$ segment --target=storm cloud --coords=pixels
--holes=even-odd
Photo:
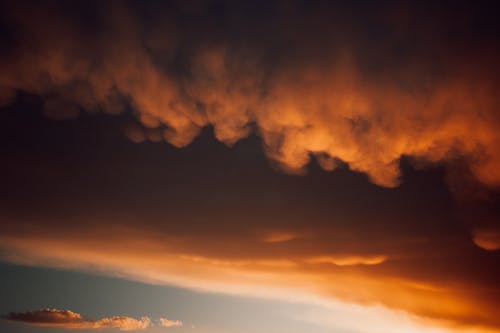
[[[425,2],[250,1],[76,2],[3,2],[0,16],[3,47],[0,52],[0,149],[5,161],[0,164],[1,188],[0,259],[14,263],[82,270],[156,284],[169,284],[196,289],[243,295],[335,302],[402,311],[437,326],[457,331],[499,332],[499,243],[500,119],[498,19],[489,2]],[[78,326],[148,324],[147,320],[119,317],[88,320],[68,310],[45,309],[9,316]],[[165,319],[161,325],[180,326],[180,322]]]
[[[150,3],[143,6],[129,2],[81,3],[74,7],[55,2],[47,7],[35,2],[11,3],[3,6],[6,41],[14,40],[1,55],[2,105],[12,101],[12,93],[19,90],[43,96],[46,116],[60,119],[75,117],[82,111],[102,111],[115,114],[131,108],[144,128],[129,133],[132,140],[165,140],[178,147],[187,146],[205,126],[210,126],[218,140],[230,145],[254,132],[260,136],[267,156],[286,172],[301,173],[313,157],[327,170],[335,169],[335,160],[342,160],[353,170],[366,173],[375,184],[392,187],[400,182],[399,159],[409,155],[424,164],[444,163],[461,157],[476,180],[488,186],[497,186],[500,182],[498,95],[498,47],[492,36],[496,27],[480,4],[472,8],[460,2],[444,6],[425,2],[418,5],[392,3],[356,5],[316,1],[310,2],[235,3],[220,1],[193,1],[188,5],[181,2]],[[484,31],[477,32],[476,15],[484,20]]]

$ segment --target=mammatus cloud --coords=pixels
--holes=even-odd
[[[356,26],[342,18],[334,20],[324,15],[325,8],[311,6],[311,13],[300,14],[300,8],[276,6],[277,19],[258,23],[265,31],[266,40],[257,32],[243,30],[235,37],[199,20],[193,20],[194,31],[205,31],[203,38],[179,23],[197,16],[182,6],[174,14],[167,10],[160,21],[145,25],[141,16],[131,14],[134,10],[113,2],[95,9],[114,13],[97,18],[105,28],[89,34],[68,9],[55,6],[40,8],[36,3],[19,5],[12,3],[5,6],[5,20],[18,41],[1,56],[0,67],[1,104],[10,103],[15,91],[24,91],[44,97],[46,115],[57,118],[75,117],[81,110],[92,111],[100,110],[115,114],[131,106],[143,127],[126,131],[133,142],[165,140],[180,148],[189,144],[205,126],[212,126],[216,138],[230,145],[254,132],[260,136],[267,156],[287,172],[300,173],[314,157],[325,170],[335,170],[337,159],[346,162],[352,170],[366,173],[375,184],[392,187],[400,182],[399,158],[409,155],[423,165],[464,159],[474,178],[486,186],[500,185],[500,154],[498,74],[495,58],[496,50],[486,42],[464,52],[455,50],[462,40],[447,40],[451,34],[431,27],[442,23],[439,18],[429,24],[430,32],[411,16],[404,25],[387,14],[404,8],[383,8],[372,13],[380,26],[402,34],[390,33],[373,45],[370,27]],[[405,34],[416,38],[405,58],[391,51],[403,43]],[[242,13],[227,3],[229,15],[237,17]],[[201,13],[211,5],[208,1],[200,4]],[[217,18],[208,16],[207,21],[221,22]],[[450,29],[455,28],[452,16]]]
[[[69,310],[63,310],[51,308],[44,308],[36,311],[18,312],[12,312],[3,317],[4,319],[21,322],[33,325],[55,327],[62,327],[70,329],[89,329],[112,328],[116,328],[122,331],[128,331],[143,330],[151,326],[151,320],[148,316],[137,319],[126,316],[115,316],[102,318],[96,320],[84,317],[80,314]]]

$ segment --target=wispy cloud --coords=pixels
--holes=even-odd
[[[307,263],[316,264],[330,264],[340,266],[365,265],[375,265],[380,264],[384,262],[388,259],[386,256],[379,255],[377,256],[371,256],[367,257],[357,256],[340,256],[336,257],[328,256],[321,256],[310,258],[306,260]]]

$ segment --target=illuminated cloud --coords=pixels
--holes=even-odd
[[[173,327],[182,327],[183,325],[183,323],[181,321],[177,320],[170,320],[166,318],[160,318],[159,321],[159,326],[164,327],[168,327],[166,328]]]
[[[62,15],[57,7],[48,7],[41,11],[36,4],[17,6],[10,4],[6,10],[10,21],[15,21],[21,43],[1,60],[2,104],[12,101],[12,91],[21,90],[44,97],[47,116],[65,119],[75,117],[81,109],[89,111],[102,110],[116,115],[130,105],[145,129],[156,129],[151,141],[165,140],[178,147],[187,146],[205,126],[212,126],[216,137],[230,146],[253,132],[261,136],[267,156],[284,170],[293,173],[302,173],[313,158],[326,170],[335,170],[337,159],[347,163],[351,169],[367,174],[373,183],[389,187],[398,186],[400,177],[399,161],[402,156],[410,156],[424,164],[444,163],[462,157],[476,179],[487,186],[500,186],[500,157],[497,79],[495,62],[481,51],[472,49],[461,56],[439,43],[440,34],[430,46],[416,43],[412,50],[417,54],[432,49],[438,55],[448,53],[454,60],[446,61],[429,55],[416,62],[410,56],[389,66],[367,70],[375,60],[367,58],[356,48],[360,45],[372,46],[364,35],[352,32],[343,39],[338,34],[348,22],[325,17],[320,6],[304,18],[292,11],[284,20],[301,22],[305,27],[299,32],[271,24],[267,38],[275,42],[268,46],[247,32],[241,37],[251,45],[243,50],[230,35],[200,44],[171,21],[166,29],[152,30],[144,37],[140,18],[133,15],[131,9],[115,3],[114,14],[106,18],[104,24],[110,27],[97,38],[88,36],[70,17]],[[408,35],[416,35],[425,40],[429,32],[413,21],[404,26],[387,18],[383,9],[372,14],[391,30],[408,29]],[[287,39],[304,51],[284,52],[283,59],[272,63],[265,62],[274,54],[272,45]],[[129,129],[126,135],[134,142],[145,141],[148,131]],[[389,35],[382,41],[388,51],[403,42],[398,37]],[[175,71],[176,57],[182,53],[187,67],[183,76]],[[317,38],[316,31],[320,22],[329,28],[330,34],[321,29],[324,38]],[[161,56],[165,66],[158,66],[156,59]],[[376,48],[365,53],[382,52]],[[389,59],[397,56],[383,53]]]
[[[388,264],[382,256],[363,257],[359,256],[341,257],[318,257],[303,261],[288,254],[287,260],[219,258],[186,255],[172,247],[167,250],[164,243],[176,243],[175,238],[148,236],[144,235],[140,238],[115,230],[112,242],[100,238],[99,233],[89,234],[82,239],[75,235],[62,238],[50,237],[43,240],[39,237],[1,238],[3,246],[9,250],[2,259],[22,264],[74,269],[122,276],[129,279],[156,284],[171,284],[197,290],[298,301],[329,304],[344,304],[347,308],[358,305],[370,307],[380,304],[388,312],[402,310],[427,323],[428,327],[442,327],[444,331],[451,328],[457,332],[467,332],[476,328],[478,332],[494,332],[500,325],[495,316],[497,303],[480,293],[480,286],[470,285],[465,288],[447,283],[446,280],[424,281],[416,279],[396,266],[397,272],[378,270],[379,266]],[[126,250],[119,244],[127,244]],[[392,326],[392,322],[380,324]]]
[[[340,257],[323,256],[320,256],[307,259],[306,262],[313,264],[321,264],[325,263],[330,264],[341,266],[359,265],[375,265],[383,263],[387,260],[387,256],[374,256],[368,257],[346,256]]]
[[[137,319],[125,316],[117,316],[107,317],[95,320],[83,317],[81,314],[68,310],[62,310],[51,308],[44,308],[36,311],[20,312],[12,312],[3,317],[8,320],[21,322],[33,325],[55,327],[61,327],[71,329],[91,329],[112,328],[116,328],[122,331],[128,331],[143,330],[151,326],[151,321],[149,317],[144,317]]]

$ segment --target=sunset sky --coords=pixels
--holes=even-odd
[[[361,1],[251,0],[97,1],[0,1],[0,333],[99,332],[288,333],[500,333],[500,20],[500,6],[494,1]]]

